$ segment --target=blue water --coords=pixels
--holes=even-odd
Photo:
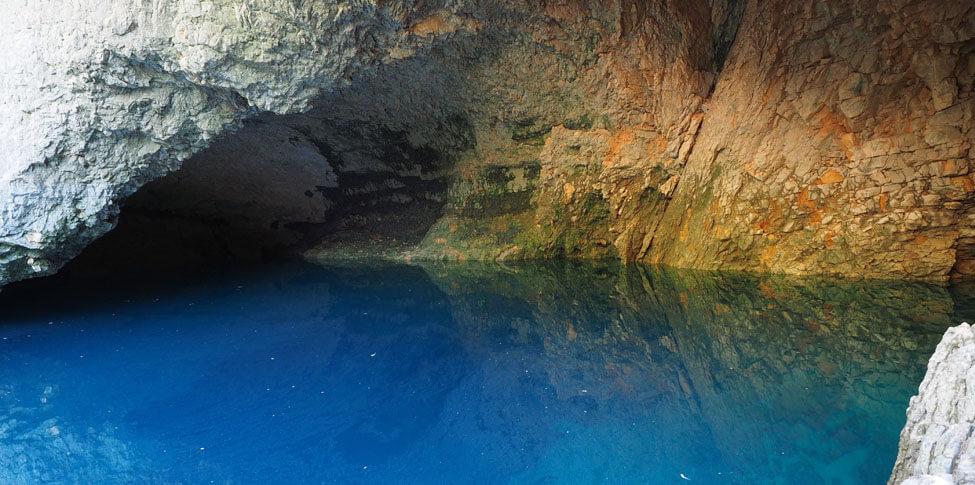
[[[962,316],[957,291],[933,285],[890,282],[844,282],[657,270],[648,267],[561,263],[509,267],[471,264],[436,266],[362,264],[340,267],[288,264],[189,281],[145,283],[43,282],[3,290],[0,299],[0,483],[337,483],[884,483],[893,462],[906,406],[944,329]]]

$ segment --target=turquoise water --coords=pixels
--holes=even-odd
[[[906,406],[944,329],[965,315],[967,293],[932,285],[889,282],[860,283],[657,270],[648,267],[560,263],[519,266],[476,265],[418,266],[363,264],[340,267],[288,264],[208,278],[146,284],[48,280],[5,289],[0,298],[0,483],[347,483],[884,483],[892,465]]]

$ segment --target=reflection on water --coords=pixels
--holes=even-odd
[[[956,306],[970,292],[917,283],[849,282],[660,270],[647,267],[562,263],[506,267],[478,264],[436,266],[362,265],[345,267],[285,266],[184,286],[29,285],[0,293],[0,482],[265,482],[348,482],[685,483],[685,477],[696,483],[883,483],[891,468],[906,406],[944,329],[965,313]]]

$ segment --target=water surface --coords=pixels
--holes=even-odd
[[[70,482],[257,483],[383,482],[388,483],[884,483],[892,465],[907,403],[923,376],[926,362],[945,328],[964,316],[971,292],[918,283],[837,281],[662,270],[645,267],[571,263],[506,266],[474,264],[419,266],[364,264],[329,267],[295,263],[180,283],[41,282],[13,287],[0,294],[0,483]]]

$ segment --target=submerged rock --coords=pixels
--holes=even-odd
[[[898,456],[889,485],[975,484],[975,331],[967,322],[948,330],[929,361],[928,370],[916,396],[911,399],[907,415],[907,422],[901,434]]]

